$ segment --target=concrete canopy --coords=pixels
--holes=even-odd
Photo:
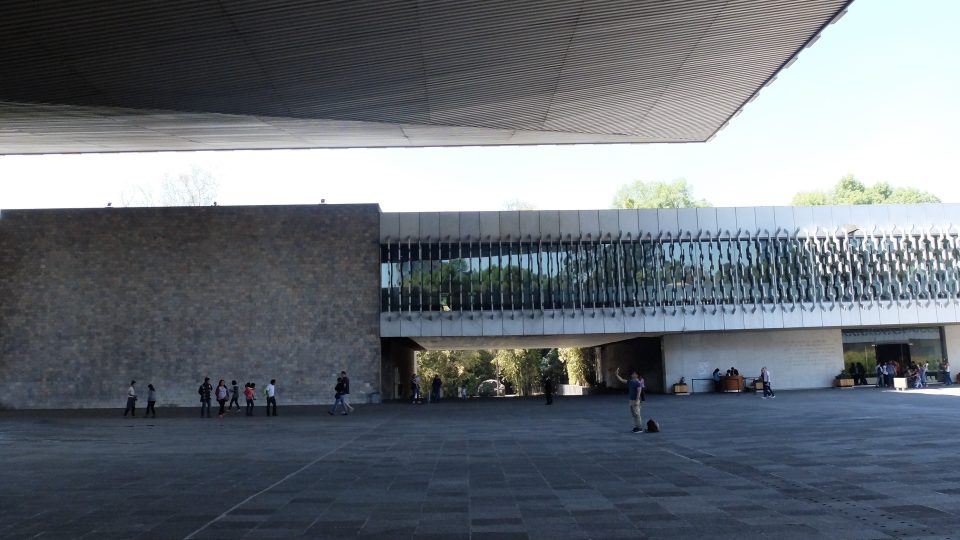
[[[851,0],[587,0],[460,2],[432,0],[321,2],[261,0],[135,2],[40,0],[9,0],[0,27],[0,154],[129,151],[589,143],[681,142],[706,141],[846,8]]]

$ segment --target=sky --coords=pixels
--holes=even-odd
[[[609,208],[617,188],[632,181],[668,181],[684,177],[693,188],[694,195],[718,206],[787,205],[795,192],[829,188],[847,173],[869,184],[884,180],[896,186],[910,186],[934,193],[945,202],[960,202],[960,106],[960,35],[953,26],[960,18],[960,2],[953,0],[856,0],[842,19],[825,29],[823,36],[708,143],[320,150],[16,156],[0,156],[0,209],[104,207],[108,202],[117,206],[138,189],[156,190],[166,174],[173,176],[199,166],[209,170],[219,181],[219,205],[346,203],[379,203],[384,211],[499,210],[510,200],[524,200],[539,209]]]

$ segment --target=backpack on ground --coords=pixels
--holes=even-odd
[[[647,423],[647,432],[651,433],[655,433],[660,432],[660,428],[658,423],[654,420],[653,419],[649,419]]]

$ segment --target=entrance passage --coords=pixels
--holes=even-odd
[[[542,393],[549,378],[549,385],[557,395],[579,395],[622,390],[626,387],[617,377],[629,378],[632,371],[638,371],[644,378],[648,392],[661,393],[665,389],[661,337],[632,334],[584,334],[555,336],[501,336],[390,338],[382,338],[381,393],[383,400],[415,400],[412,388],[418,388],[427,400],[433,398],[432,387],[434,375],[438,375],[442,384],[440,397],[460,396],[465,389],[470,396],[491,396],[508,394],[522,396]]]
[[[904,375],[911,364],[927,365],[927,382],[941,381],[943,376],[942,364],[945,360],[942,331],[942,327],[910,327],[902,328],[860,329],[843,331],[844,367],[853,375],[861,365],[867,378],[875,376],[877,365],[893,362],[897,369],[899,377]]]

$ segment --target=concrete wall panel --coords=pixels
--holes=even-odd
[[[400,214],[396,213],[386,213],[381,215],[380,224],[380,242],[388,242],[386,241],[396,242],[400,235]]]
[[[505,239],[518,239],[527,240],[526,236],[521,236],[520,217],[520,211],[501,211],[499,219],[500,224],[499,233],[499,237]]]
[[[439,241],[440,237],[440,217],[439,213],[433,212],[426,212],[424,213],[420,213],[420,236],[423,242],[428,242],[433,243]]]
[[[774,212],[775,228],[779,227],[781,230],[780,236],[786,236],[793,235],[796,230],[796,222],[794,215],[793,207],[774,207]]]
[[[702,230],[705,233],[710,232],[711,237],[715,236],[718,227],[717,220],[717,208],[703,208],[697,210],[698,224],[698,229]]]
[[[728,235],[735,236],[737,232],[737,223],[736,208],[717,208],[716,210],[717,226],[722,236]]]
[[[664,234],[665,237],[669,233],[671,237],[676,238],[679,231],[679,225],[677,209],[668,209],[658,209],[657,213],[660,229]]]
[[[460,237],[460,215],[455,212],[444,212],[439,214],[439,227],[438,238],[444,242],[457,242]]]
[[[555,211],[544,211],[538,213],[540,218],[540,233],[543,239],[548,241],[555,242],[560,239],[560,223],[559,212]]]
[[[535,241],[541,239],[540,222],[540,213],[535,211],[522,211],[517,213],[519,214],[519,229],[521,237],[525,240],[530,239]]]
[[[598,239],[600,234],[599,211],[595,210],[580,210],[579,215],[580,229],[585,239],[589,235],[594,241]]]
[[[607,238],[608,233],[612,239],[616,239],[620,233],[619,216],[619,211],[614,209],[606,209],[598,211],[598,215],[600,230],[603,238]]]
[[[404,243],[409,239],[416,244],[420,236],[420,223],[419,214],[415,213],[401,213],[399,216],[400,233],[400,238]]]
[[[738,207],[734,210],[736,211],[737,228],[752,235],[756,233],[757,227],[755,208],[751,207]]]
[[[618,210],[618,225],[620,230],[623,234],[624,238],[636,239],[640,237],[640,229],[637,210],[630,209]]]
[[[480,221],[480,212],[464,212],[460,214],[460,233],[462,241],[475,240],[479,238],[481,234]]]
[[[648,236],[656,237],[661,228],[659,224],[658,213],[657,209],[642,209],[634,211],[637,212],[638,225],[640,230],[641,239]],[[960,225],[960,221],[958,221],[958,225]]]
[[[690,233],[695,238],[700,229],[698,217],[698,209],[686,208],[677,210],[677,221],[679,230]]]
[[[479,238],[484,241],[492,239],[495,240],[500,237],[501,226],[500,225],[500,212],[479,212],[480,232]]]
[[[766,236],[767,234],[774,236],[777,228],[776,217],[774,207],[757,207],[754,212],[756,229],[759,229],[761,235]]]
[[[579,211],[573,210],[563,210],[558,212],[560,230],[560,234],[563,239],[567,240],[571,239],[576,240],[580,235],[580,216]]]

